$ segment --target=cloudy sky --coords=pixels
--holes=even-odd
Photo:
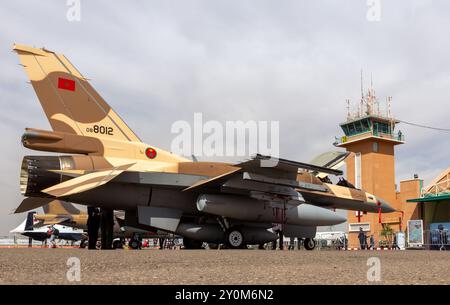
[[[65,1],[29,1],[17,0],[0,2],[0,65],[0,99],[1,103],[0,126],[2,133],[0,167],[0,191],[3,196],[0,209],[0,236],[5,235],[26,216],[8,215],[22,200],[19,191],[19,168],[23,155],[37,153],[21,147],[20,138],[25,127],[50,129],[49,125],[16,55],[10,50],[14,42],[47,48],[65,54],[92,83],[100,93],[142,139],[151,144],[168,149],[174,136],[170,132],[172,122],[179,120],[193,121],[193,112],[202,112],[204,120],[280,121],[280,156],[305,162],[323,151],[333,149],[334,136],[342,134],[338,124],[346,119],[346,98],[358,101],[360,93],[360,69],[364,69],[367,80],[372,73],[377,95],[383,102],[386,96],[393,96],[393,112],[399,119],[449,129],[450,75],[450,2],[425,0],[381,1],[380,21],[369,21],[367,15],[369,8],[365,0],[336,1],[210,1],[91,1],[81,0],[81,20],[70,22],[67,18],[68,7]],[[406,144],[397,147],[397,180],[411,178],[415,172],[428,181],[449,166],[450,134],[404,125],[400,127],[406,138]]]

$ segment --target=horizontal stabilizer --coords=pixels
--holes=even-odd
[[[33,210],[41,207],[49,203],[54,200],[50,198],[41,198],[32,197],[28,198],[25,198],[21,203],[16,209],[13,213],[21,213]]]
[[[56,197],[62,197],[70,195],[87,191],[103,185],[107,183],[116,177],[129,168],[135,164],[128,164],[116,167],[106,170],[93,172],[88,174],[77,177],[53,186],[41,191],[43,192]]]

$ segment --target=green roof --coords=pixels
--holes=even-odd
[[[430,202],[435,201],[450,200],[450,194],[447,193],[446,195],[445,193],[440,195],[430,196],[424,197],[412,199],[408,199],[407,202]]]

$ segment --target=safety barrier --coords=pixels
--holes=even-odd
[[[425,249],[434,250],[450,250],[450,232],[447,230],[424,230],[423,236],[423,240],[424,240],[423,246]],[[409,245],[409,247],[413,247],[413,245]]]

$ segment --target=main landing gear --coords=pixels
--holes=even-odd
[[[88,207],[88,219],[87,223],[88,235],[88,249],[97,249],[98,232],[101,231],[101,249],[113,249],[113,238],[114,216],[113,210],[101,209],[94,207]]]
[[[241,249],[245,247],[244,241],[244,237],[239,227],[233,226],[232,226],[225,231],[225,236],[226,242],[229,247],[233,249]]]
[[[113,249],[112,245],[113,241],[113,236],[114,218],[114,214],[113,210],[109,210],[101,209],[101,249],[105,249],[108,250]]]
[[[217,217],[216,219],[218,223],[221,227],[224,233],[224,238],[226,246],[231,249],[244,249],[248,246],[245,243],[244,235],[241,229],[238,225],[230,225],[229,221],[224,217],[220,218],[221,217]]]
[[[88,216],[87,224],[88,238],[88,249],[96,249],[96,245],[98,237],[98,230],[99,232],[101,218],[99,209],[94,207],[89,207],[87,208]]]
[[[314,249],[316,245],[316,241],[314,239],[310,238],[305,238],[304,241],[304,246],[306,250],[312,250]]]
[[[131,239],[128,243],[128,246],[132,249],[134,250],[141,249],[142,244],[139,239],[133,239],[135,238]]]

